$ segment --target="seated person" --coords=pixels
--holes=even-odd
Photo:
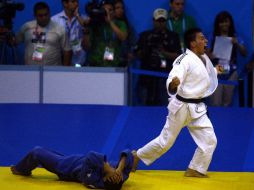
[[[90,188],[95,188],[113,190],[120,190],[124,182],[128,179],[133,163],[133,153],[129,150],[125,150],[121,152],[119,162],[108,162],[106,156],[100,153],[92,151],[84,155],[77,154],[68,156],[46,149],[42,147],[36,146],[22,159],[14,166],[11,167],[12,173],[16,175],[30,176],[32,172],[36,167],[41,166],[50,172],[54,173],[58,176],[60,180],[67,181],[72,181],[79,182]]]

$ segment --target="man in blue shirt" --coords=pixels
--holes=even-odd
[[[39,146],[36,146],[21,160],[14,166],[11,167],[12,173],[16,175],[30,176],[32,172],[36,167],[41,166],[50,172],[54,173],[58,176],[60,180],[67,181],[73,181],[81,183],[90,188],[94,188],[115,190],[120,190],[123,184],[128,178],[132,168],[133,162],[133,153],[129,150],[125,150],[121,152],[119,162],[108,162],[106,156],[102,154],[97,152],[91,151],[85,155],[78,154],[67,156],[61,154],[54,151],[49,150]]]
[[[72,60],[71,65],[74,66],[82,66],[85,64],[86,58],[86,53],[83,48],[84,47],[82,43],[83,43],[84,33],[83,34],[84,27],[80,24],[79,19],[79,14],[77,14],[77,12],[79,5],[79,1],[77,0],[62,0],[62,4],[64,10],[57,14],[52,17],[52,20],[59,24],[60,26],[64,28],[66,33],[67,33],[69,41],[69,43],[72,49]]]

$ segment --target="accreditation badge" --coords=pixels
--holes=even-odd
[[[40,44],[36,44],[34,50],[33,54],[32,55],[32,60],[37,61],[41,61],[43,60],[46,49],[44,45]]]
[[[222,74],[229,74],[230,72],[230,62],[231,61],[227,60],[220,59],[218,63],[223,67],[223,71]]]
[[[114,59],[114,48],[111,48],[107,46],[105,48],[104,55],[103,59],[106,61],[113,61]]]
[[[72,50],[74,54],[75,54],[79,53],[82,49],[81,45],[81,41],[77,39],[75,40],[73,40],[69,43],[71,43]]]
[[[162,68],[166,68],[167,67],[167,63],[165,59],[161,59],[161,63],[160,67]]]

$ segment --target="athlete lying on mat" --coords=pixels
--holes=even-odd
[[[92,151],[85,155],[81,155],[77,154],[68,156],[65,156],[59,153],[37,146],[32,149],[27,155],[14,166],[11,167],[12,173],[16,175],[30,176],[33,169],[40,166],[51,172],[56,174],[60,180],[67,181],[72,181],[79,182],[90,188],[95,188],[111,190],[120,190],[124,182],[128,179],[133,163],[133,153],[129,150],[125,150],[121,152],[119,162],[108,162],[106,156],[100,153]]]

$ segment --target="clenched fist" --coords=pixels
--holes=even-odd
[[[217,66],[216,64],[216,69],[218,74],[222,74],[224,71],[224,69],[222,65],[218,64]]]
[[[178,85],[179,87],[180,81],[178,77],[174,77],[170,83],[169,84],[168,91],[173,94],[175,94],[177,90]]]

